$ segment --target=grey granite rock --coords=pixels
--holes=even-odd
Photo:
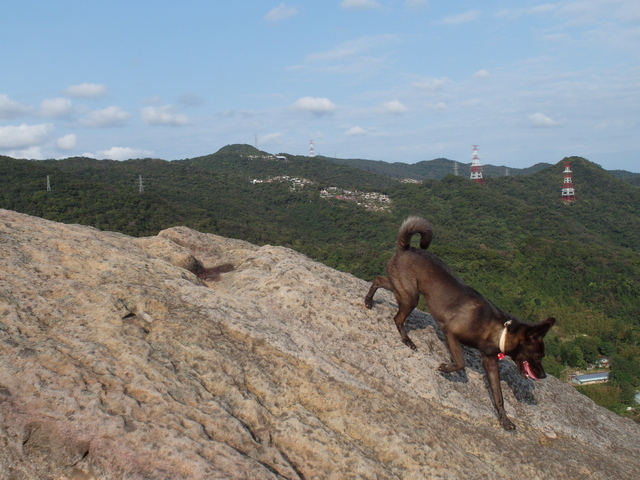
[[[372,311],[362,306],[368,283],[331,269],[286,248],[256,245],[178,227],[160,232],[157,237],[138,239],[81,226],[60,224],[0,209],[0,479],[298,479],[303,480],[386,479],[640,479],[640,427],[599,407],[553,377],[536,383],[520,377],[513,364],[504,361],[501,367],[507,412],[519,428],[515,433],[505,432],[497,423],[477,356],[468,350],[465,374],[444,376],[435,370],[448,355],[428,314],[412,313],[410,327],[418,352],[403,346],[393,325],[394,303],[391,295],[380,292]],[[197,264],[207,268],[231,263],[235,269],[204,280],[191,273]]]

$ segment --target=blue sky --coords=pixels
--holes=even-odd
[[[556,163],[567,155],[583,156],[607,168],[640,172],[640,4],[637,0],[485,1],[447,0],[243,0],[224,2],[190,0],[30,1],[4,2],[0,19],[0,154],[21,158],[62,158],[79,155],[116,159],[151,157],[173,160],[209,154],[228,144],[247,143],[272,153],[308,154],[311,139],[319,155],[413,163],[443,157],[470,163],[473,143],[479,145],[481,162],[522,168],[540,162]]]

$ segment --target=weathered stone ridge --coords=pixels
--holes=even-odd
[[[448,354],[429,316],[415,311],[409,323],[418,352],[412,352],[401,343],[392,320],[395,310],[392,296],[382,291],[373,310],[364,309],[363,298],[369,284],[285,248],[254,245],[180,227],[168,229],[151,238],[136,239],[83,226],[60,224],[0,209],[0,479],[179,479],[324,480],[366,479],[391,480],[511,478],[524,479],[640,479],[640,428],[630,421],[617,417],[553,378],[534,383],[519,376],[512,362],[501,365],[507,411],[518,427],[517,433],[505,432],[497,422],[477,356],[467,351],[468,366],[464,375],[442,375],[435,370]],[[230,263],[235,269],[205,283],[190,271],[200,264],[207,268]]]

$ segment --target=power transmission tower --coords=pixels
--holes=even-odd
[[[565,168],[563,174],[563,186],[561,192],[561,201],[564,203],[571,203],[576,201],[575,189],[574,188],[572,178],[571,161],[564,161]]]
[[[473,149],[471,170],[470,179],[475,182],[480,183],[484,183],[482,169],[482,167],[480,163],[480,159],[478,153],[478,145],[473,145]]]

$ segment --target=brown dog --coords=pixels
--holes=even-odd
[[[502,425],[506,430],[514,430],[515,426],[506,415],[501,389],[498,357],[500,353],[507,355],[517,364],[522,375],[534,379],[541,379],[546,377],[541,361],[545,354],[543,338],[556,321],[553,317],[535,325],[528,325],[499,309],[483,296],[460,280],[442,260],[426,250],[432,239],[431,225],[424,219],[419,217],[408,217],[399,229],[397,251],[387,264],[388,279],[380,276],[374,280],[365,298],[365,307],[372,308],[374,295],[378,288],[384,288],[393,292],[398,304],[398,311],[394,319],[404,344],[415,350],[416,346],[408,336],[404,326],[405,319],[417,306],[420,292],[424,296],[430,313],[444,334],[453,363],[443,363],[438,369],[444,372],[453,372],[465,368],[462,344],[475,348],[480,352],[483,366],[487,376],[492,396],[492,401]],[[410,247],[410,239],[415,234],[421,234],[420,249]]]

